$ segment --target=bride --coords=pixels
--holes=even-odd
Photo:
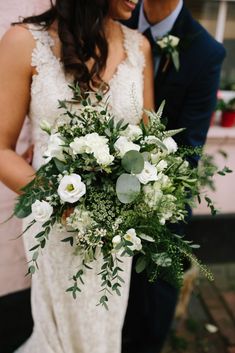
[[[19,193],[22,187],[32,180],[34,172],[43,163],[42,154],[48,139],[40,129],[40,120],[46,120],[52,123],[59,117],[58,108],[58,100],[69,99],[72,93],[67,84],[77,82],[84,92],[104,88],[105,96],[109,98],[110,107],[117,118],[137,125],[142,118],[143,108],[153,109],[153,74],[150,47],[146,39],[136,32],[121,25],[114,20],[128,19],[134,10],[136,1],[132,0],[56,0],[49,10],[41,15],[25,19],[23,23],[13,26],[4,36],[0,45],[0,178],[10,189]],[[32,308],[35,326],[31,337],[17,352],[26,353],[121,353],[121,333],[128,297],[131,261],[128,257],[123,264],[125,282],[121,297],[112,296],[108,311],[96,305],[100,283],[97,274],[99,266],[95,264],[93,270],[86,274],[86,284],[76,301],[65,291],[69,284],[69,278],[76,265],[77,258],[71,255],[69,247],[63,243],[58,243],[58,239],[63,239],[64,235],[54,228],[47,246],[39,262],[39,271],[32,277]],[[32,166],[15,153],[15,147],[24,119],[28,113],[32,126],[32,138],[34,146],[34,155]],[[33,236],[38,229],[29,229],[24,238],[26,251],[32,246]]]

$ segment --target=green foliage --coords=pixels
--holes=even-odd
[[[141,188],[140,182],[139,181],[136,177],[136,176],[128,174],[123,174],[117,179],[116,188],[117,196],[120,201],[125,204],[133,202],[136,199],[140,192]]]
[[[183,129],[166,131],[163,117],[164,101],[157,112],[147,112],[149,124],[140,123],[141,133],[130,137],[126,131],[129,126],[123,120],[119,121],[111,114],[108,104],[100,93],[93,93],[93,97],[82,93],[77,84],[73,88],[73,99],[69,101],[59,101],[62,121],[50,131],[61,135],[62,144],[58,158],[54,156],[36,172],[35,179],[25,187],[15,206],[14,214],[21,219],[30,215],[35,201],[46,201],[54,209],[50,219],[42,225],[39,233],[34,235],[35,245],[30,249],[32,256],[29,266],[28,274],[34,274],[40,265],[40,254],[50,240],[50,233],[55,225],[68,234],[57,246],[71,246],[73,255],[81,258],[82,264],[71,279],[72,285],[66,290],[75,298],[81,292],[87,270],[93,271],[92,265],[101,255],[103,259],[99,275],[102,281],[100,298],[98,304],[108,309],[108,298],[113,293],[121,296],[123,256],[138,256],[135,269],[139,273],[145,271],[150,281],[156,281],[159,277],[178,287],[182,284],[183,274],[183,263],[185,258],[198,264],[205,275],[212,280],[210,273],[193,254],[193,250],[199,248],[197,245],[170,231],[169,225],[184,222],[187,216],[186,204],[192,205],[196,198],[201,199],[201,187],[209,186],[213,188],[213,177],[216,173],[224,175],[232,171],[227,167],[219,171],[212,158],[204,155],[201,148],[180,147],[175,153],[169,151],[164,141],[167,137],[173,144],[172,136],[183,131]],[[72,204],[59,199],[58,188],[63,177],[72,174],[78,174],[87,188],[84,196]],[[100,153],[110,153],[114,160],[106,165],[99,164],[95,152],[101,147],[96,142],[95,151],[91,151],[91,143],[82,151],[72,151],[71,142],[95,133],[108,143]],[[115,150],[115,143],[122,136],[126,136],[128,143],[136,143],[141,151],[129,150],[122,159],[119,152]],[[144,170],[145,161],[149,163],[155,172],[155,181],[147,181],[144,185],[138,174],[144,173],[146,179],[149,173]],[[193,156],[202,157],[199,168],[191,168],[187,160]],[[213,215],[217,213],[212,200],[204,195]],[[32,220],[25,232],[37,221]]]
[[[144,167],[144,159],[140,152],[132,150],[132,151],[127,152],[122,159],[122,165],[125,170],[126,171],[131,174],[140,174],[142,171]]]

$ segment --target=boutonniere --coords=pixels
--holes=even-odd
[[[167,61],[163,69],[163,72],[166,71],[168,65],[169,65],[171,59],[173,63],[176,70],[179,71],[180,67],[179,52],[179,48],[180,38],[177,37],[172,35],[167,34],[161,38],[157,39],[157,44],[160,48],[162,52],[166,54],[167,58]]]

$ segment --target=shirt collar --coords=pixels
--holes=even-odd
[[[147,28],[151,27],[151,32],[154,39],[161,37],[162,37],[171,31],[175,23],[175,22],[179,15],[182,9],[183,5],[183,0],[180,0],[179,3],[175,9],[170,15],[160,22],[152,26],[150,25],[145,16],[143,8],[143,3],[141,4],[139,20],[138,25],[138,30],[143,33]]]

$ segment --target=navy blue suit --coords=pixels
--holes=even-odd
[[[174,137],[178,144],[190,146],[204,146],[210,122],[211,116],[216,104],[216,95],[219,83],[221,66],[225,55],[225,50],[199,23],[194,20],[184,5],[170,34],[180,37],[179,53],[180,57],[180,69],[177,73],[172,62],[163,70],[166,65],[166,56],[162,54],[158,71],[155,78],[155,109],[159,107],[162,101],[167,100],[164,115],[168,118],[167,129],[186,128],[184,132]],[[174,314],[178,293],[175,288],[160,279],[155,283],[149,283],[144,273],[138,276],[133,268],[129,302],[123,332],[123,353],[155,353],[160,352],[170,327]],[[125,23],[131,28],[138,28],[139,7],[138,5],[131,19]],[[197,158],[190,160],[192,165],[197,165]]]

